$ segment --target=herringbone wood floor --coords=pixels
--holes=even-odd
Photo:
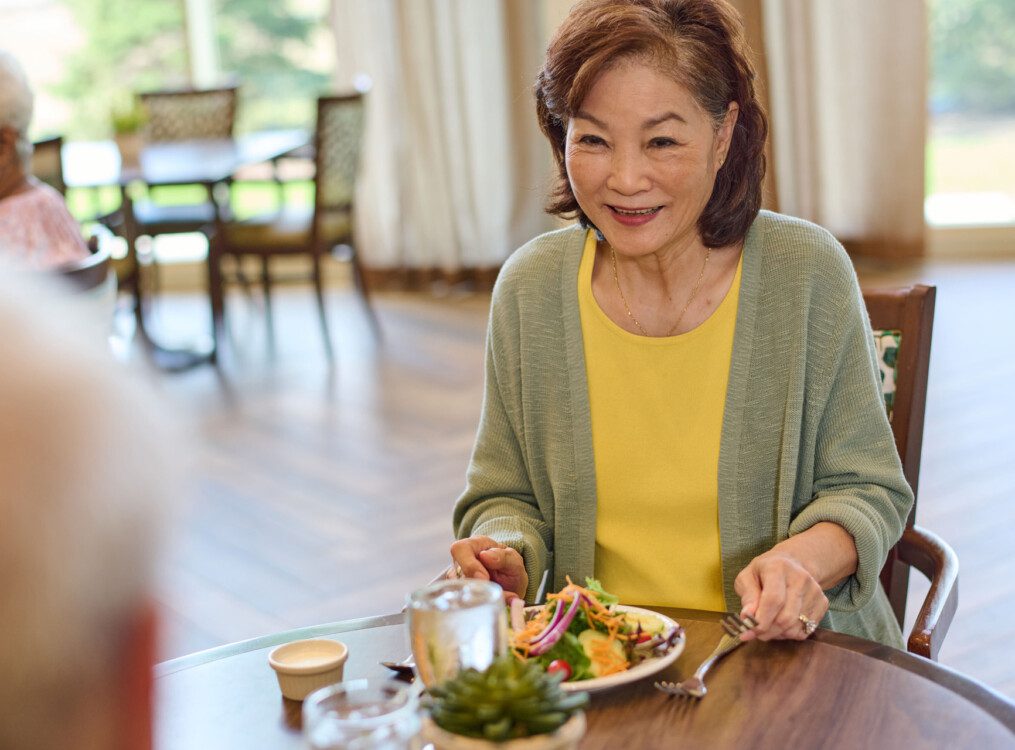
[[[282,629],[392,611],[401,606],[406,592],[432,577],[445,564],[451,504],[462,484],[482,397],[483,342],[489,295],[379,295],[376,302],[385,332],[383,343],[374,342],[355,298],[343,287],[332,292],[329,300],[336,354],[333,368],[326,364],[310,294],[297,290],[279,294],[275,306],[275,345],[272,351],[260,309],[239,297],[231,300],[233,348],[218,372],[208,367],[160,378],[166,401],[194,418],[202,443],[193,472],[193,500],[164,571],[161,596],[166,621],[164,656],[169,657]],[[919,509],[920,522],[945,536],[959,553],[961,605],[940,659],[946,664],[1015,697],[1015,462],[1015,262],[938,263],[904,269],[860,271],[865,283],[880,285],[921,281],[939,285]],[[155,312],[162,330],[180,337],[204,329],[207,319],[204,301],[198,295],[167,295]],[[923,589],[915,583],[910,606],[917,605]]]

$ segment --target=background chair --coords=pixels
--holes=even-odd
[[[140,293],[139,287],[144,284],[154,289],[158,286],[158,271],[153,253],[148,253],[144,263],[139,261],[137,244],[140,237],[199,232],[210,238],[220,208],[215,204],[214,186],[203,186],[204,198],[196,202],[164,201],[167,188],[149,187],[137,192],[132,186],[122,190],[123,203],[120,210],[99,221],[124,237],[128,247],[128,261],[120,271],[120,288],[135,290],[136,314],[140,325],[142,317],[141,298],[151,296]],[[235,120],[238,86],[232,85],[211,89],[183,89],[146,92],[138,95],[146,117],[142,135],[144,143],[159,143],[198,139],[232,138]],[[142,266],[149,266],[149,272],[142,273]]]
[[[234,84],[217,88],[165,90],[141,93],[139,98],[146,114],[144,137],[145,142],[166,142],[196,139],[232,138],[235,119],[238,86]]]
[[[901,289],[864,291],[864,298],[879,349],[885,398],[895,440],[906,478],[917,497],[936,287],[917,285]],[[907,649],[911,652],[935,660],[958,605],[958,562],[954,551],[938,536],[915,524],[917,506],[914,502],[903,536],[892,550],[881,573],[881,582],[887,593],[901,627],[904,621],[910,568],[915,567],[929,579],[931,585],[908,639]]]
[[[353,242],[353,201],[364,122],[364,95],[359,93],[343,96],[327,96],[318,99],[315,144],[314,205],[311,209],[284,205],[278,213],[241,222],[223,222],[213,241],[209,255],[209,288],[213,313],[213,327],[217,338],[224,314],[224,289],[226,280],[222,265],[223,256],[233,256],[240,270],[243,256],[259,257],[261,266],[261,282],[269,324],[271,313],[271,286],[277,282],[311,281],[314,287],[326,352],[330,358],[332,352],[323,295],[322,256],[342,250],[352,264],[354,282],[363,302],[372,328],[379,335],[379,326],[369,299],[369,292],[361,264]],[[272,276],[271,259],[277,256],[306,256],[310,262],[310,273],[286,278]]]
[[[63,137],[57,136],[35,142],[31,165],[32,174],[40,180],[52,186],[62,194],[66,195],[66,185],[64,181],[62,155]]]
[[[157,143],[199,139],[229,139],[233,137],[238,86],[232,85],[215,89],[159,91],[140,94],[139,98],[146,113],[147,118],[143,133],[145,143]],[[211,194],[205,201],[184,204],[159,202],[155,199],[160,192],[158,188],[149,188],[147,198],[133,198],[134,231],[139,235],[152,236],[188,232],[210,232],[216,217],[216,210]],[[127,237],[129,242],[136,238]]]

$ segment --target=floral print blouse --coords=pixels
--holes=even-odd
[[[79,226],[68,211],[61,194],[49,185],[33,181],[28,188],[0,200],[0,258],[10,265],[36,270],[52,269],[69,262],[87,257],[89,252]]]

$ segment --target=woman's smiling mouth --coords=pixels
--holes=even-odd
[[[663,206],[658,206],[646,208],[622,208],[617,206],[607,205],[614,219],[619,223],[628,226],[636,226],[644,224],[653,219],[661,210]]]

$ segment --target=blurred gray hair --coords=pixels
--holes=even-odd
[[[33,144],[28,135],[29,126],[33,115],[34,97],[23,68],[14,56],[5,50],[0,49],[0,127],[6,126],[12,128],[17,134],[16,148],[26,171],[30,171]]]
[[[185,472],[170,460],[183,442],[141,377],[115,363],[102,336],[92,339],[76,324],[77,304],[36,280],[9,270],[0,273],[0,339],[9,355],[0,369],[0,637],[0,701],[6,717],[0,724],[0,748],[36,749],[63,746],[64,720],[112,681],[125,637],[151,598],[157,553],[179,497],[177,477]]]

